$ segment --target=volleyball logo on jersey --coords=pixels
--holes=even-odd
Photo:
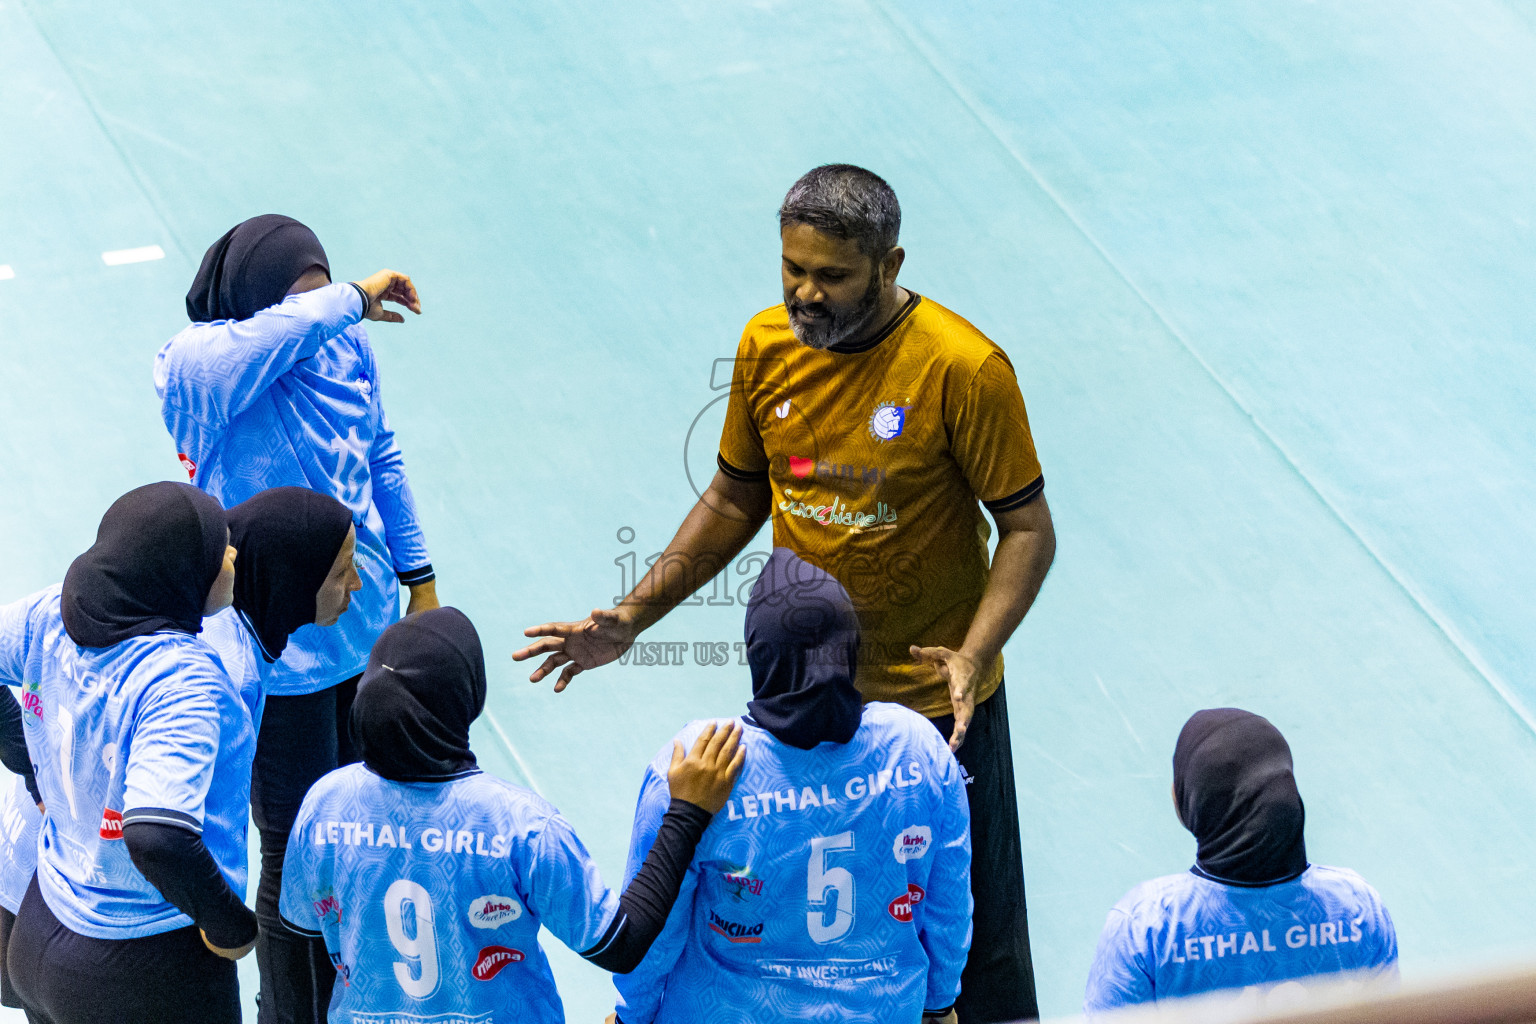
[[[881,402],[872,413],[868,428],[871,436],[882,442],[892,440],[900,435],[904,430],[906,415],[910,406],[903,406],[890,402]]]
[[[479,897],[471,903],[468,913],[470,924],[475,928],[489,930],[495,929],[520,918],[523,912],[521,904],[515,898],[494,894]]]
[[[904,923],[911,922],[913,917],[913,908],[924,899],[926,894],[923,888],[914,883],[909,883],[906,892],[892,900],[888,906],[888,913],[896,920]]]

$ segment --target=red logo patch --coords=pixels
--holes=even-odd
[[[492,945],[481,950],[471,972],[477,980],[488,981],[492,979],[509,964],[524,961],[524,954],[519,950],[497,945]]]
[[[120,812],[110,809],[105,809],[102,814],[99,834],[101,838],[109,840],[119,840],[123,839],[122,826],[123,817]]]
[[[803,478],[810,476],[814,472],[815,464],[815,459],[790,456],[789,461],[790,471],[794,477]]]
[[[914,883],[909,883],[907,892],[893,900],[888,906],[888,911],[892,917],[901,922],[911,922],[913,912],[912,908],[923,900],[926,894],[922,888]]]
[[[187,472],[190,480],[195,476],[196,468],[196,463],[183,453],[178,453],[178,459],[183,467]]]

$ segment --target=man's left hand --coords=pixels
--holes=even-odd
[[[915,660],[932,665],[948,686],[954,715],[954,724],[949,743],[951,751],[957,751],[963,743],[970,723],[975,713],[976,693],[980,678],[980,666],[969,655],[940,646],[932,647],[920,647],[913,645],[910,651]]]
[[[411,586],[406,615],[438,608],[440,604],[435,589],[435,579]]]

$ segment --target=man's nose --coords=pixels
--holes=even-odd
[[[813,304],[823,302],[825,294],[812,278],[805,278],[796,289],[796,300],[806,304]]]

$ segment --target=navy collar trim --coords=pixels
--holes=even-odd
[[[879,345],[896,331],[905,321],[923,299],[917,292],[909,292],[909,299],[885,327],[869,339],[852,345],[841,343],[827,347],[827,351],[842,354],[856,354],[868,351]]]
[[[1203,870],[1197,865],[1191,867],[1190,872],[1198,877],[1226,886],[1242,888],[1265,888],[1293,881],[1300,877],[1312,865],[1308,864],[1302,870],[1280,878],[1258,882],[1239,881],[1220,877]]]

